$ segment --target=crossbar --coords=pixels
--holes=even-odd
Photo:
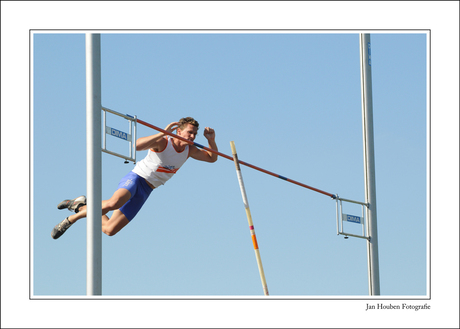
[[[202,145],[188,140],[182,137],[158,127],[137,118],[137,122],[141,124],[168,135],[203,149],[211,152],[229,160],[234,161],[233,157],[229,156],[225,154],[209,148]],[[259,171],[281,179],[300,186],[314,191],[328,196],[334,199],[336,198],[336,195],[332,194],[299,182],[280,175],[261,168],[240,160],[237,161],[241,164]]]

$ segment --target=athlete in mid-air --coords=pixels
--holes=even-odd
[[[148,150],[147,156],[142,160],[138,162],[132,171],[122,178],[117,189],[110,199],[102,201],[102,231],[109,236],[115,235],[135,217],[153,190],[162,185],[174,175],[189,157],[206,162],[215,162],[218,158],[217,154],[199,148],[186,142],[159,132],[161,133],[137,139],[136,151]],[[65,200],[58,204],[58,209],[68,209],[76,213],[68,217],[53,228],[51,235],[53,239],[59,238],[74,223],[87,215],[86,196],[81,196],[71,200]],[[193,142],[196,137],[199,126],[198,122],[191,117],[187,117],[171,123],[164,129],[169,132],[177,130],[176,134],[181,137]],[[209,149],[218,150],[215,140],[215,133],[212,128],[206,127],[203,134],[208,139]],[[110,219],[106,214],[110,211],[114,211]]]

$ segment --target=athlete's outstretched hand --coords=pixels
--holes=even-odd
[[[208,140],[208,141],[216,139],[215,138],[215,133],[214,129],[213,129],[209,127],[205,127],[204,134],[205,138],[209,139]]]

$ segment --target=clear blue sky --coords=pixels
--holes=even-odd
[[[349,199],[364,201],[359,43],[358,33],[324,33],[134,34],[105,33],[101,35],[102,69],[102,105],[162,127],[185,116],[195,116],[203,128],[208,125],[216,130],[216,140],[221,152],[231,154],[229,142],[234,140],[241,160]],[[233,163],[222,157],[216,164],[210,164],[189,160],[171,181],[154,191],[136,218],[115,237],[103,237],[103,295],[258,296],[262,293],[257,266]],[[421,33],[372,34],[372,61],[381,295],[425,296],[427,292],[427,195],[426,191],[427,95],[427,34]],[[85,36],[81,34],[33,34],[34,183],[33,260],[33,295],[85,295],[86,220],[79,221],[59,240],[51,240],[50,230],[70,212],[56,210],[57,202],[86,193],[85,64]],[[336,236],[335,200],[243,166],[242,171],[250,204],[269,290],[272,296],[364,296],[368,294],[366,245],[365,240]],[[115,190],[119,181],[133,166],[116,157],[103,154],[103,199],[108,199]],[[127,132],[127,123],[109,116],[107,124]],[[40,166],[50,155],[46,150],[55,150],[60,156],[46,166]],[[37,193],[50,179],[50,171],[56,179],[47,193]],[[65,274],[73,285],[61,286],[53,283]],[[139,125],[138,136],[154,134],[154,130]],[[348,212],[360,214],[360,207],[348,206]],[[107,142],[118,149],[118,140],[109,137]],[[348,229],[355,232],[359,227],[350,223]],[[196,141],[205,145],[206,139],[201,136]],[[147,152],[137,152],[137,158],[143,158]]]
[[[359,30],[309,31],[286,32],[274,31],[129,32],[106,31],[101,34],[102,60],[102,105],[162,127],[185,116],[194,116],[200,123],[200,135],[195,142],[207,144],[202,134],[205,125],[214,128],[219,151],[231,155],[230,141],[234,141],[241,160],[348,199],[364,201],[363,156],[359,43]],[[114,237],[103,236],[103,294],[109,298],[185,298],[238,299],[257,298],[264,298],[234,164],[222,157],[215,164],[189,160],[167,184],[153,191],[148,201],[134,220]],[[430,111],[429,77],[430,40],[426,30],[410,31],[375,31],[371,32],[374,123],[381,296],[384,303],[402,304],[397,300],[412,300],[412,304],[430,302],[431,249],[430,244],[431,231],[428,177],[428,154]],[[78,299],[86,296],[86,219],[76,223],[58,241],[50,237],[52,228],[71,213],[55,208],[61,200],[86,194],[86,142],[85,35],[80,31],[37,31],[30,33],[30,108],[31,156],[30,253],[25,261],[30,262],[30,298],[35,299]],[[336,235],[335,202],[331,198],[243,166],[242,171],[271,298],[322,300],[333,303],[328,318],[353,304],[336,304],[343,300],[360,300],[358,316],[372,317],[362,311],[368,302],[368,271],[365,240]],[[134,166],[110,155],[102,154],[102,199],[108,199],[116,189],[119,181]],[[293,324],[295,314],[322,307],[309,303],[280,308],[289,317],[288,321],[261,322],[263,326]],[[138,124],[138,136],[145,136],[157,132]],[[359,207],[346,205],[345,213],[360,214]],[[113,127],[126,131],[125,122],[113,119]],[[458,212],[455,224],[437,227],[448,232],[458,226]],[[451,145],[458,152],[458,126]],[[202,300],[195,319],[210,304]],[[161,313],[167,306],[154,303],[153,310]],[[223,310],[233,306],[231,301],[221,301]],[[359,225],[348,224],[350,231],[359,232]],[[146,304],[137,304],[142,310],[153,312]],[[322,325],[333,325],[334,319],[323,320]],[[4,244],[2,219],[2,269]],[[49,301],[54,310],[61,304]],[[277,311],[271,303],[266,310]],[[137,152],[138,160],[147,152]],[[297,325],[308,326],[300,319]],[[112,320],[105,325],[117,326]],[[453,254],[458,261],[458,249]]]

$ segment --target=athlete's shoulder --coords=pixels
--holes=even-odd
[[[162,139],[157,142],[155,146],[150,149],[153,152],[159,153],[164,151],[167,147],[169,141],[167,137],[163,137]]]

